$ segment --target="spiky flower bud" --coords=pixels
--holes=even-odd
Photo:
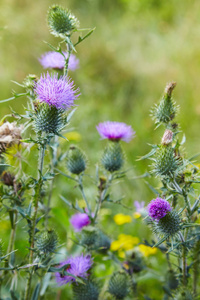
[[[73,299],[76,300],[98,300],[99,294],[99,288],[97,284],[94,281],[90,280],[89,281],[85,280],[83,284],[79,283],[74,283],[72,284],[73,294]]]
[[[164,145],[168,145],[168,144],[172,143],[173,139],[173,132],[170,130],[165,130],[164,135],[163,135],[161,143]]]
[[[54,36],[64,38],[69,35],[71,35],[72,32],[78,28],[79,24],[79,22],[73,14],[71,14],[71,12],[66,9],[65,9],[58,5],[55,5],[51,6],[48,12],[47,21],[48,19],[48,24],[50,28],[51,32]]]
[[[124,157],[123,152],[119,143],[117,142],[111,142],[113,143],[109,143],[109,144],[104,151],[103,155],[101,160],[102,164],[107,171],[112,172],[120,170],[123,165],[124,161]]]
[[[33,91],[35,87],[36,82],[40,79],[34,74],[30,74],[24,79],[23,84],[27,91]]]
[[[98,238],[96,243],[97,249],[98,251],[103,253],[110,249],[111,243],[111,242],[108,236],[103,233],[104,232],[99,231],[99,233]]]
[[[179,216],[176,211],[171,211],[164,217],[160,219],[158,223],[156,223],[156,230],[158,234],[164,234],[168,236],[173,236],[177,234],[180,230],[181,229],[180,224],[181,226],[181,221],[179,217]]]
[[[130,289],[129,278],[128,274],[122,271],[118,271],[118,272],[113,273],[109,281],[108,292],[114,296],[116,300],[124,299],[128,294]]]
[[[173,290],[177,289],[177,288],[179,284],[179,282],[175,273],[172,269],[168,271],[167,274],[166,278],[167,284],[169,288],[169,289]]]
[[[171,144],[167,144],[169,145],[161,145],[157,150],[155,156],[155,161],[153,164],[153,171],[157,176],[166,177],[170,177],[174,174],[177,169],[179,165],[179,161],[175,155],[174,150]]]
[[[181,227],[181,221],[176,211],[173,211],[169,203],[169,202],[164,199],[160,198],[156,198],[158,199],[154,199],[149,203],[148,208],[148,212],[149,216],[154,222],[152,223],[154,231],[158,235],[174,236],[175,235],[180,231]]]
[[[85,246],[90,249],[95,249],[98,242],[99,236],[99,234],[98,229],[92,226],[88,226],[84,228],[83,229],[81,233],[81,244]]]
[[[153,117],[155,120],[156,124],[163,123],[167,124],[168,123],[174,119],[177,111],[177,108],[174,101],[173,102],[172,95],[173,89],[175,88],[176,84],[177,83],[173,82],[167,85],[164,92],[164,95],[159,104],[160,105],[156,105],[152,112],[153,116]]]
[[[78,175],[83,172],[85,171],[86,167],[86,157],[84,153],[77,147],[72,145],[69,150],[68,152],[67,159],[67,168],[72,174],[76,174]]]
[[[35,116],[35,129],[37,133],[41,133],[43,132],[53,134],[59,134],[66,122],[66,118],[64,116],[64,111],[53,106],[49,106],[48,104],[42,103],[37,106],[37,110]]]
[[[37,239],[36,244],[36,245],[38,249],[41,253],[46,254],[53,253],[56,249],[57,244],[58,240],[57,235],[54,230],[46,230],[42,232],[41,232]]]

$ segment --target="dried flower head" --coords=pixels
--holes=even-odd
[[[78,90],[74,86],[74,82],[67,77],[65,76],[61,76],[58,80],[58,76],[57,74],[50,76],[48,72],[47,73],[47,74],[42,75],[39,80],[36,84],[35,88],[35,92],[40,102],[44,102],[48,104],[49,106],[53,106],[57,108],[58,109],[66,109],[66,110],[74,106],[74,101],[78,98],[79,94],[77,94]]]
[[[155,198],[157,199],[153,199],[149,204],[147,208],[148,208],[148,213],[151,218],[158,221],[162,218],[167,215],[167,213],[171,211],[171,207],[169,202],[164,199],[160,198]]]
[[[93,262],[90,255],[83,256],[83,253],[82,255],[75,257],[68,258],[67,260],[60,263],[59,267],[61,267],[67,264],[69,264],[68,268],[65,271],[75,276],[85,278],[88,276],[87,272],[91,267],[93,263]],[[58,272],[56,272],[55,275],[56,281],[58,284],[60,286],[69,283],[74,282],[77,280],[75,278],[69,275],[63,275]]]
[[[134,137],[135,133],[132,128],[132,127],[122,122],[118,122],[106,121],[107,122],[99,123],[97,127],[96,127],[102,139],[108,139],[112,141],[117,141],[121,140],[127,142],[127,143]]]
[[[17,126],[16,122],[11,123],[7,122],[6,122],[1,126],[0,127],[0,153],[4,152],[6,149],[10,147],[14,144],[20,143],[21,138],[21,134],[23,127],[22,125],[18,127]]]
[[[168,144],[172,143],[173,139],[173,132],[172,131],[167,129],[166,131],[165,129],[164,135],[163,135],[161,143],[164,145],[168,145]]]
[[[78,213],[76,214],[75,214],[71,217],[70,222],[74,228],[76,232],[81,231],[83,227],[84,227],[90,224],[91,222],[89,216],[85,213]]]
[[[39,61],[43,67],[45,69],[49,68],[56,69],[64,69],[65,65],[65,60],[62,54],[58,52],[50,51],[42,55]],[[68,65],[68,69],[73,71],[77,69],[79,66],[79,59],[77,59],[75,55],[71,54],[69,60]],[[68,55],[67,52],[63,52],[64,55],[67,59]]]

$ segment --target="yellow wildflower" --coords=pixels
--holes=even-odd
[[[132,220],[131,216],[122,214],[121,213],[116,215],[115,215],[113,219],[114,219],[115,223],[118,225],[122,225],[126,223],[131,223],[132,221]]]
[[[141,217],[141,213],[137,212],[134,212],[133,215],[134,219],[137,219]]]
[[[139,243],[139,239],[138,237],[134,237],[130,235],[121,234],[118,236],[118,240],[112,242],[111,244],[111,248],[109,248],[113,251],[122,250],[129,250],[133,248],[133,247]]]
[[[153,247],[154,248],[144,245],[145,244],[141,244],[140,246],[139,244],[139,249],[142,254],[146,257],[149,257],[147,256],[152,255],[156,253],[157,252],[157,248]]]

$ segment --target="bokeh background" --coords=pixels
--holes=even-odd
[[[93,34],[77,47],[77,56],[80,61],[80,69],[70,75],[80,88],[81,94],[78,104],[79,106],[73,118],[71,125],[81,138],[73,140],[86,152],[89,159],[88,173],[95,174],[95,164],[99,160],[105,141],[100,141],[98,134],[95,127],[99,122],[109,120],[125,122],[131,125],[136,132],[136,138],[129,144],[123,145],[127,157],[126,168],[132,168],[128,173],[126,181],[113,187],[113,194],[125,196],[124,203],[131,208],[135,200],[148,202],[155,196],[142,179],[132,179],[136,176],[140,176],[148,170],[148,161],[137,161],[138,157],[147,153],[150,148],[148,144],[159,143],[163,132],[163,127],[156,130],[150,115],[150,108],[161,98],[166,82],[177,81],[177,86],[174,92],[174,98],[180,106],[180,112],[176,120],[181,124],[181,129],[186,135],[186,141],[185,152],[190,156],[199,151],[200,87],[199,81],[200,67],[200,1],[174,0],[163,1],[157,0],[56,0],[0,0],[0,99],[10,98],[12,89],[18,92],[22,91],[11,80],[22,82],[28,74],[35,74],[39,76],[43,71],[37,59],[44,53],[50,50],[44,40],[56,46],[58,42],[49,32],[46,22],[46,13],[49,6],[56,3],[68,8],[72,11],[79,20],[82,28],[96,28]],[[72,212],[59,200],[59,194],[63,192],[72,201],[81,198],[66,180],[62,179],[56,184],[54,191],[52,217],[52,224],[56,222],[62,243],[66,236],[69,223],[68,219]],[[145,225],[136,223],[128,224],[123,227],[117,227],[113,220],[113,215],[119,212],[131,213],[124,208],[107,206],[102,222],[102,226],[109,226],[110,234],[113,238],[122,232],[135,236],[139,236],[140,240],[150,239],[149,232]],[[20,99],[0,105],[1,118],[10,112],[10,106],[18,112],[22,112],[27,99]],[[151,280],[152,289],[148,292],[156,299],[160,299],[159,294],[162,288],[160,283],[161,279],[153,273],[142,282],[145,290],[145,282]],[[162,255],[158,258],[152,258],[151,265],[158,269]],[[95,196],[95,191],[88,182],[86,191],[91,197]],[[8,234],[10,229],[5,227],[3,234]],[[18,241],[18,247],[23,248],[25,244]],[[104,270],[102,270],[102,276],[110,275]]]

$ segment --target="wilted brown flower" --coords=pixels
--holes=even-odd
[[[23,127],[22,125],[18,127],[17,126],[16,122],[11,122],[13,123],[7,122],[4,123],[4,124],[0,126],[0,155],[3,151],[4,153],[6,149],[10,147],[14,144],[20,144],[21,136],[21,132]]]

